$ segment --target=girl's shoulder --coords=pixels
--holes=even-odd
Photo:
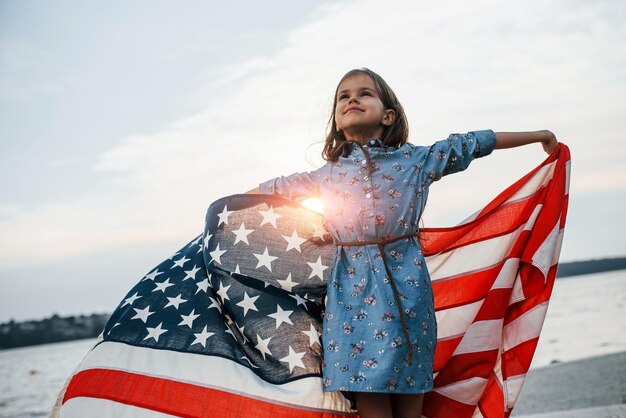
[[[414,154],[417,155],[423,154],[428,152],[432,146],[432,144],[424,145],[420,144],[416,144],[412,142],[407,142],[399,148],[399,150],[405,152],[409,151]]]

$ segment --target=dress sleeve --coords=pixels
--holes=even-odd
[[[319,169],[309,172],[296,173],[286,176],[281,176],[264,182],[259,184],[259,192],[263,194],[268,194],[279,195],[291,199],[298,197],[319,194],[319,186],[325,175],[327,164]]]
[[[496,142],[495,133],[491,130],[482,130],[480,131],[474,131],[462,134],[450,134],[447,139],[438,141],[429,147],[426,156],[423,167],[423,171],[429,179],[431,183],[440,179],[446,175],[465,170],[474,159],[488,155],[495,149]]]

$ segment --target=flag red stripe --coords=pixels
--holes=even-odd
[[[166,379],[106,369],[88,369],[74,375],[65,393],[63,404],[74,397],[90,397],[104,399],[186,418],[226,418],[248,416],[254,410],[254,416],[260,418],[286,418],[296,416],[304,418],[335,418],[348,416],[339,414],[306,410],[271,403],[214,389]]]
[[[497,265],[490,269],[472,273],[457,277],[444,280],[437,280],[432,283],[434,299],[435,310],[442,310],[455,307],[483,299],[492,286],[503,263]],[[471,282],[471,286],[467,285]]]
[[[482,377],[486,379],[490,376],[493,371],[493,367],[498,355],[498,349],[492,350],[454,355],[447,363],[445,368],[439,373],[435,379],[435,386],[439,387],[475,377]]]
[[[464,224],[448,228],[423,228],[421,234],[423,253],[427,256],[439,253],[443,251],[448,252],[458,248],[489,239],[515,231],[519,226],[527,222],[536,204],[535,195],[531,199],[512,203],[493,209],[488,218],[479,218]]]
[[[508,306],[509,296],[511,292],[511,289],[506,288],[504,289],[493,289],[489,291],[484,301],[473,322],[494,319],[502,319],[504,316]]]
[[[544,283],[544,278],[541,272],[534,266],[523,264],[520,267],[520,274],[522,283],[524,287],[524,291],[527,298],[523,301],[517,303],[509,307],[505,318],[504,325],[509,323],[536,307],[536,306],[549,300],[556,276],[557,269],[557,265],[552,266],[549,271],[547,278]]]
[[[495,375],[492,374],[480,400],[478,406],[481,412],[484,417],[503,417],[504,396],[501,385],[499,383],[496,379]]]
[[[526,341],[506,351],[502,355],[502,361],[505,366],[502,371],[503,378],[505,379],[509,377],[527,373],[531,363],[539,339],[538,337]]]
[[[457,337],[451,338],[441,341],[437,341],[436,347],[434,355],[434,372],[440,371],[446,364],[449,360],[462,338],[462,335]]]

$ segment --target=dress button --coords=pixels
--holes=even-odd
[[[362,166],[365,166],[367,162],[365,161],[367,160],[363,160],[361,163]]]
[[[369,176],[364,176],[364,180],[367,180],[365,181],[369,180]]]
[[[368,193],[364,196],[369,199],[370,197],[371,199],[371,193]]]
[[[371,139],[369,142],[370,146],[372,146],[372,147],[376,145],[376,141],[375,139]]]

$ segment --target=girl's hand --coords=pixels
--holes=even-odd
[[[547,130],[543,131],[545,132],[546,139],[545,139],[541,141],[543,149],[547,154],[551,154],[558,145],[558,141],[556,137],[551,131]]]

